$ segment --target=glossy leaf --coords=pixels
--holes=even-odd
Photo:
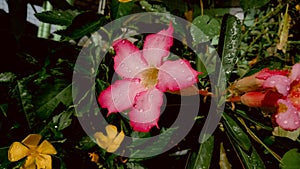
[[[67,26],[71,25],[72,21],[80,12],[79,12],[75,10],[64,10],[66,11],[60,10],[50,10],[52,11],[47,11],[39,13],[36,13],[35,16],[42,22],[59,25]]]
[[[223,113],[224,125],[226,129],[226,130],[231,137],[243,150],[248,151],[249,151],[252,145],[250,140],[246,133],[240,127],[230,116],[225,113]]]
[[[206,168],[208,169],[210,166],[213,153],[214,145],[214,136],[210,136],[206,141],[201,144],[199,148],[198,153],[193,153],[190,161],[188,165],[187,169],[193,169]]]
[[[280,168],[285,169],[298,169],[300,166],[300,152],[299,154],[298,149],[294,148],[296,149],[292,149],[285,153],[284,156],[283,156],[281,161]]]
[[[243,168],[247,169],[251,169],[255,168],[264,169],[266,168],[264,163],[254,147],[252,147],[250,152],[247,152],[240,147],[239,145],[235,144],[233,144],[238,154],[239,159],[242,161]]]
[[[219,37],[218,53],[222,60],[222,69],[219,71],[224,71],[228,80],[231,74],[234,67],[238,60],[239,47],[241,42],[241,28],[242,26],[240,20],[236,17],[232,15],[228,14],[227,14],[223,16],[223,18],[221,28],[220,39]]]

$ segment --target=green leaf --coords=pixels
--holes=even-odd
[[[190,29],[191,35],[195,44],[196,45],[200,43],[206,42],[214,38],[214,37],[219,35],[220,27],[220,23],[215,19],[207,15],[203,15],[205,16],[200,16],[196,17],[193,21]]]
[[[242,76],[249,76],[256,73],[265,68],[268,68],[272,70],[275,69],[283,69],[285,66],[285,62],[282,60],[276,57],[268,57],[264,59],[263,59],[255,64],[255,66],[251,67],[251,70],[249,67],[249,71],[245,74]]]
[[[141,165],[142,164],[130,162],[128,163],[126,163],[127,168],[130,169],[144,169],[146,168]]]
[[[224,125],[226,129],[226,131],[236,143],[246,151],[249,151],[252,145],[250,140],[246,133],[242,130],[238,124],[228,115],[225,113],[223,113]]]
[[[9,83],[13,82],[16,77],[16,75],[10,72],[3,72],[5,73],[0,73],[0,84],[3,83]]]
[[[42,22],[59,25],[66,26],[72,25],[71,24],[73,20],[80,12],[76,10],[64,10],[66,11],[60,10],[53,10],[51,11],[47,11],[39,13],[36,13],[35,16]]]
[[[0,113],[4,115],[4,117],[7,117],[8,104],[0,104]]]
[[[175,128],[169,128],[161,133],[156,141],[152,142],[151,145],[148,146],[144,148],[143,147],[143,151],[139,151],[139,150],[136,151],[131,153],[131,157],[129,158],[139,158],[148,157],[150,153],[151,154],[156,154],[154,155],[161,153],[161,152],[166,145],[168,145],[172,135],[177,129],[177,127]],[[152,137],[148,139],[150,140]],[[150,144],[149,141],[148,143]]]
[[[0,168],[9,168],[9,164],[11,163],[8,159],[8,152],[9,148],[7,147],[1,147],[0,150]]]
[[[294,141],[297,140],[298,136],[299,138],[300,132],[300,128],[296,129],[298,130],[293,131],[289,131],[285,130],[280,127],[275,127],[272,133],[275,136],[281,137],[285,137],[290,139]]]
[[[42,119],[47,119],[58,105],[60,104],[58,103],[62,103],[67,106],[70,106],[72,102],[72,84],[69,84],[69,85],[62,90],[62,91],[57,94],[51,99],[49,100],[44,104],[36,110],[36,114]]]
[[[267,4],[270,0],[240,0],[240,4],[242,8],[244,11],[254,8],[258,8],[262,7]]]
[[[65,111],[61,113],[60,114],[53,117],[53,123],[54,123],[58,124],[57,128],[59,131],[64,129],[70,125],[72,121],[71,115],[72,117],[73,113],[73,110],[69,111]]]
[[[87,12],[80,14],[75,17],[71,25],[66,28],[68,29],[56,31],[55,33],[61,35],[66,39],[74,39],[76,40],[81,38],[86,35],[90,35],[90,34],[99,30],[101,26],[103,26],[105,22],[105,16],[100,15],[92,12]]]
[[[294,148],[295,149],[292,149],[285,153],[283,157],[282,158],[280,166],[280,168],[285,169],[299,169],[300,165],[300,152],[299,154],[298,149]]]
[[[132,9],[134,5],[134,2],[132,1],[124,3],[121,3],[117,0],[112,0],[111,5],[111,7],[112,11],[111,9],[112,15],[111,13],[112,19],[116,19],[127,15],[131,14]]]
[[[32,103],[32,96],[30,92],[29,92],[25,86],[27,83],[28,78],[23,78],[25,79],[19,80],[17,82],[17,86],[16,86],[18,91],[19,97],[21,104],[22,110],[25,114],[29,128],[31,128],[36,122],[36,118],[35,114],[33,110],[34,107]],[[31,78],[29,77],[28,77],[29,79]]]
[[[266,168],[264,164],[264,163],[254,147],[252,147],[250,152],[246,152],[246,151],[236,144],[233,144],[238,154],[239,159],[241,160],[243,165],[245,169],[252,169],[256,168],[260,169],[264,169]]]
[[[187,169],[192,169],[207,168],[207,169],[210,167],[212,155],[214,147],[214,138],[215,137],[211,136],[205,142],[201,144],[197,154],[195,153],[193,153],[190,161],[187,167]]]
[[[228,80],[229,76],[230,77],[231,72],[238,60],[239,46],[240,46],[241,38],[241,25],[242,27],[240,20],[236,17],[232,15],[228,14],[225,14],[223,18],[221,27],[221,31],[219,40],[218,51],[219,55],[222,59],[222,69],[219,71],[224,71]]]

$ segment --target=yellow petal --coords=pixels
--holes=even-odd
[[[94,134],[94,138],[95,138],[97,143],[101,148],[106,149],[108,146],[109,138],[106,136],[101,132],[97,132]]]
[[[119,0],[119,2],[124,3],[132,1],[133,0]]]
[[[122,130],[118,135],[118,136],[114,138],[110,144],[108,145],[107,152],[115,152],[119,147],[123,140],[125,136]]]
[[[57,152],[56,150],[51,143],[46,140],[45,140],[38,146],[37,151],[38,152],[44,154],[50,154],[50,155],[58,153]]]
[[[107,134],[108,138],[111,139],[115,138],[117,136],[118,132],[116,126],[112,125],[108,125],[105,127]]]
[[[28,156],[24,164],[21,168],[22,169],[36,169],[35,161],[35,157],[32,156]]]
[[[36,164],[38,169],[52,169],[52,160],[50,155],[42,154],[40,154],[36,159]]]
[[[28,152],[29,152],[29,148],[28,148],[21,143],[19,142],[13,142],[8,151],[8,159],[12,162],[18,161],[19,160],[27,156]]]
[[[22,142],[23,144],[30,148],[35,147],[38,145],[42,137],[40,134],[29,134]]]

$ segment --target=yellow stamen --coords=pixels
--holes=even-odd
[[[158,80],[158,71],[159,71],[158,69],[153,67],[154,68],[150,68],[145,70],[141,73],[141,77],[142,83],[146,88],[151,88],[155,86],[157,84]]]

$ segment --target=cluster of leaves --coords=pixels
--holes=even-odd
[[[220,79],[212,80],[208,75],[219,74],[221,70],[215,65],[219,65],[217,57],[220,57],[226,77],[229,83],[223,85],[228,85],[238,79],[258,71],[265,67],[274,68],[283,68],[300,61],[299,46],[300,33],[297,28],[300,18],[295,6],[300,5],[296,1],[280,2],[273,0],[241,0],[240,4],[244,11],[244,20],[242,21],[229,14],[229,9],[215,9],[212,4],[205,4],[205,9],[196,2],[179,0],[162,2],[141,0],[122,3],[116,0],[107,1],[108,8],[103,15],[88,11],[83,11],[60,4],[53,0],[54,10],[35,14],[40,21],[52,24],[65,26],[65,29],[56,31],[62,38],[52,49],[44,53],[45,59],[38,63],[31,63],[39,65],[39,69],[20,74],[9,72],[0,73],[0,90],[3,97],[0,101],[0,135],[0,168],[15,168],[21,166],[24,160],[14,163],[9,162],[7,158],[8,147],[14,141],[20,141],[31,133],[39,133],[53,144],[58,152],[53,159],[53,168],[106,168],[158,168],[162,161],[171,168],[266,168],[273,167],[290,168],[300,166],[299,154],[295,148],[299,145],[299,140],[293,141],[288,138],[272,136],[273,125],[269,117],[265,117],[259,109],[251,109],[242,105],[236,105],[235,111],[231,109],[231,104],[226,104],[219,127],[205,142],[198,144],[199,130],[203,127],[210,99],[202,99],[201,104],[202,108],[195,120],[195,125],[185,139],[169,151],[151,158],[143,159],[136,158],[144,155],[139,152],[132,152],[132,158],[126,159],[107,152],[97,146],[92,138],[84,132],[78,119],[89,119],[96,118],[100,111],[91,109],[91,99],[97,95],[108,86],[113,74],[113,62],[112,57],[115,53],[110,48],[103,49],[103,46],[109,46],[115,37],[121,36],[134,39],[135,43],[139,47],[144,39],[143,35],[137,36],[135,32],[123,32],[119,30],[101,30],[102,36],[94,32],[111,21],[133,13],[144,12],[166,12],[186,19],[194,23],[188,30],[193,42],[192,46],[204,52],[195,54],[182,43],[176,41],[171,51],[181,57],[188,59],[198,71],[204,72],[199,79],[199,87],[203,88],[210,87],[210,83],[221,84]],[[176,136],[176,128],[167,128],[174,118],[174,113],[164,113],[160,122],[161,130],[155,130],[150,133],[141,133],[133,132],[126,119],[116,113],[107,118],[108,122],[120,126],[126,135],[134,137],[148,137],[161,133],[165,135],[154,142],[164,147],[172,141],[172,136]],[[72,73],[82,72],[82,79],[86,84],[87,88],[84,92],[75,91],[76,98],[81,98],[77,102],[84,105],[79,112],[75,113],[73,102],[72,87]],[[73,71],[76,58],[82,48],[86,49],[81,54],[85,56],[86,64]],[[129,146],[140,146],[149,152],[160,151],[144,142],[138,142],[133,139]],[[281,38],[289,38],[283,45],[285,50],[277,49]],[[100,158],[95,161],[90,159],[89,153],[95,153]],[[91,126],[95,132],[101,130],[98,124],[94,122]],[[287,10],[291,18],[288,23],[284,15]],[[168,99],[176,100],[176,96],[167,94]],[[35,54],[27,53],[30,57],[35,58]],[[70,40],[75,41],[76,45],[69,44]],[[167,105],[166,111],[174,111]],[[97,66],[99,70],[90,69]],[[217,163],[211,159],[219,159]],[[115,32],[114,36],[108,32]],[[96,78],[95,83],[90,80]],[[92,45],[87,45],[90,40]],[[91,38],[84,40],[86,36]],[[167,23],[170,21],[160,20]]]

